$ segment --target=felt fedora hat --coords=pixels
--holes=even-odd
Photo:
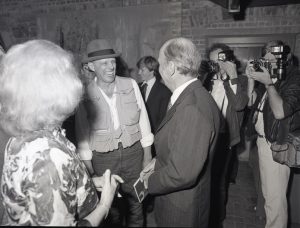
[[[112,58],[120,56],[120,53],[115,52],[112,47],[107,40],[103,39],[95,39],[97,40],[92,40],[87,46],[87,50],[85,55],[84,56],[82,61],[83,63],[87,63],[93,61],[101,59],[110,58]]]

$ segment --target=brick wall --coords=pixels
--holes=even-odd
[[[204,54],[207,43],[207,36],[251,35],[260,34],[280,34],[291,33],[296,34],[295,54],[300,57],[300,4],[265,7],[246,8],[244,20],[234,20],[232,15],[227,12],[227,10],[212,2],[205,0],[2,0],[0,3],[0,30],[8,31],[9,26],[13,26],[12,31],[15,37],[20,38],[16,41],[21,41],[32,38],[36,38],[37,32],[37,24],[36,19],[37,15],[58,11],[63,12],[82,10],[98,9],[114,7],[123,7],[139,5],[158,4],[173,2],[181,2],[182,9],[181,12],[181,26],[182,36],[190,38],[195,42],[202,54]]]

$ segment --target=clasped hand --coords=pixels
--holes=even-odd
[[[97,190],[102,192],[102,195],[110,194],[110,192],[114,193],[112,195],[114,196],[116,190],[119,184],[120,183],[124,183],[123,179],[119,176],[114,174],[112,176],[110,170],[106,170],[103,176],[98,177],[93,177],[92,179],[95,186]]]

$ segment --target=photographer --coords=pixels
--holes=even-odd
[[[226,216],[226,211],[227,195],[229,183],[230,169],[230,162],[233,157],[237,161],[237,155],[235,151],[235,147],[240,141],[240,130],[243,118],[244,111],[248,101],[246,85],[247,81],[246,77],[238,76],[236,64],[237,62],[232,50],[227,45],[219,43],[215,43],[208,51],[208,56],[209,60],[206,68],[207,73],[204,85],[212,95],[219,108],[222,117],[220,133],[219,135],[212,166],[211,195],[210,228],[218,227],[222,227],[222,223]],[[201,72],[205,72],[203,67],[204,61],[203,63]]]
[[[286,194],[289,180],[290,170],[288,166],[279,164],[273,160],[272,153],[270,147],[272,142],[283,142],[290,130],[300,128],[299,112],[300,108],[300,76],[298,70],[293,65],[290,50],[282,41],[269,41],[263,49],[264,62],[270,63],[265,67],[261,66],[258,68],[253,61],[249,61],[246,71],[248,78],[248,86],[249,106],[252,106],[253,114],[251,118],[252,122],[255,126],[255,130],[258,136],[257,141],[262,192],[265,199],[266,224],[266,228],[283,228],[287,227],[288,215]],[[274,133],[272,129],[276,120],[279,120],[279,126],[278,131]],[[259,84],[254,88],[255,80]],[[291,124],[290,120],[293,115],[293,120]]]

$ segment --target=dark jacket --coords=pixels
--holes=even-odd
[[[287,135],[289,131],[291,132],[300,129],[300,74],[297,68],[290,66],[287,70],[287,75],[285,80],[276,82],[275,87],[277,91],[281,97],[283,101],[284,118],[282,120],[276,121],[276,120],[270,106],[267,97],[263,110],[264,127],[265,135],[266,139],[271,142],[277,141],[278,142],[283,142]],[[252,114],[249,116],[248,127],[250,129],[255,130],[254,126],[249,126],[251,124],[255,125],[255,121],[253,121],[253,116],[266,90],[264,84],[259,84],[257,88],[256,87],[257,98],[254,104],[251,108]],[[247,132],[248,137],[256,133],[253,131],[251,132]],[[293,117],[291,124],[290,122],[292,115]],[[275,127],[277,121],[278,122],[280,123]]]
[[[248,100],[247,91],[247,78],[244,76],[239,76],[237,79],[230,80],[233,85],[236,84],[237,86],[237,90],[236,95],[233,91],[230,85],[228,80],[223,82],[224,87],[227,99],[228,99],[228,104],[226,112],[226,117],[225,124],[226,132],[229,132],[230,142],[230,146],[234,146],[240,142],[240,137],[241,127],[243,120],[245,108],[247,107]],[[206,81],[205,86],[210,92],[212,89],[212,85],[213,81],[209,75]]]
[[[184,227],[188,226],[208,228],[208,222],[210,199],[210,187],[211,161],[218,134],[220,121],[220,113],[216,104],[213,99],[198,80],[188,85],[168,112],[157,130],[155,137],[155,146],[157,154],[157,158],[153,174],[149,178],[149,193],[156,196],[155,207],[154,209],[157,225],[163,227]]]
[[[167,111],[168,104],[171,96],[172,94],[170,90],[163,84],[157,79],[156,80],[149,94],[147,101],[145,102],[146,108],[148,113],[152,131],[154,134],[159,125],[162,121]]]

